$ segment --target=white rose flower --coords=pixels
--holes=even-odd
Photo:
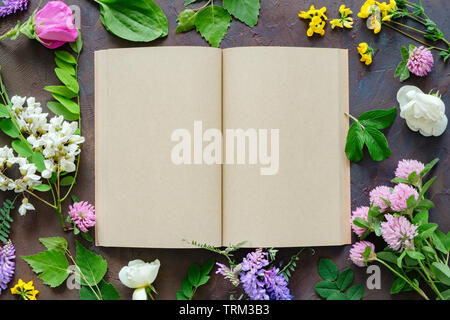
[[[405,119],[408,127],[414,131],[419,131],[424,136],[440,136],[445,130],[447,126],[448,120],[445,114],[445,106],[442,100],[437,96],[423,93],[420,89],[414,86],[404,86],[397,92],[397,99],[400,105],[400,117]]]
[[[128,262],[128,266],[122,268],[119,273],[119,278],[122,283],[126,286],[135,290],[133,294],[133,300],[147,300],[146,288],[148,287],[154,291],[152,284],[156,278],[160,267],[160,261],[157,259],[151,263],[147,263],[139,259]]]

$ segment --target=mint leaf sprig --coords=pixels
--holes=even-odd
[[[223,0],[223,7],[214,4],[214,0],[209,0],[206,4],[199,8],[195,9],[186,9],[181,12],[176,20],[178,24],[175,32],[180,33],[187,32],[195,28],[210,45],[214,47],[218,47],[228,31],[231,22],[232,16],[251,27],[255,26],[258,22],[260,6],[260,0]],[[186,0],[185,5],[186,7],[198,0]]]
[[[206,284],[210,279],[209,275],[213,268],[216,260],[209,259],[202,265],[195,264],[191,265],[188,271],[187,276],[183,278],[182,283],[182,289],[176,292],[176,296],[177,300],[192,300],[196,292],[199,287]]]
[[[318,282],[314,288],[317,294],[321,297],[328,300],[361,300],[364,293],[364,288],[362,284],[351,285],[354,279],[354,273],[352,269],[348,268],[339,273],[336,264],[330,259],[323,258],[319,260],[318,267],[318,273],[324,281]]]
[[[364,146],[366,146],[372,159],[378,162],[387,159],[392,153],[389,147],[385,135],[379,131],[388,128],[393,122],[397,114],[397,108],[393,108],[388,110],[374,110],[363,113],[358,119],[348,113],[345,114],[354,121],[348,131],[345,152],[348,159],[353,162],[359,162],[364,157],[363,150]]]

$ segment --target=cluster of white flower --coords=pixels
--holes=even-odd
[[[42,113],[42,109],[32,96],[28,99],[16,96],[11,99],[13,112],[15,112],[21,130],[29,135],[27,140],[31,145],[33,150],[37,150],[42,152],[46,169],[42,173],[42,177],[46,179],[50,178],[55,171],[59,168],[60,172],[73,172],[76,170],[75,161],[76,157],[80,152],[80,145],[86,140],[76,132],[78,128],[78,122],[72,122],[64,121],[63,116],[56,116],[47,121],[48,113]],[[23,107],[26,99],[28,107]]]
[[[78,123],[65,121],[63,116],[56,116],[47,121],[48,113],[43,113],[40,104],[35,101],[35,98],[31,97],[27,99],[24,97],[14,96],[11,100],[13,114],[20,130],[27,139],[33,150],[41,152],[44,157],[45,170],[43,170],[40,176],[36,174],[37,168],[35,164],[29,162],[26,158],[19,156],[15,156],[13,150],[7,146],[0,148],[0,190],[5,191],[14,190],[17,194],[41,184],[41,175],[45,179],[51,178],[54,172],[74,172],[76,169],[75,161],[77,156],[80,152],[80,144],[86,140],[77,133]],[[8,178],[5,174],[5,170],[11,167],[17,163],[21,177],[17,179]],[[19,209],[21,215],[25,214],[27,210],[34,210],[34,206],[28,202],[28,200],[25,196]],[[28,106],[24,106],[26,100]]]

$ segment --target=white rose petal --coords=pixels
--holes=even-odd
[[[413,131],[418,131],[425,136],[440,136],[445,130],[447,126],[448,120],[445,114],[445,105],[439,97],[429,94],[425,94],[418,88],[414,86],[404,86],[397,92],[397,97],[400,107],[400,117],[406,120],[407,126]]]
[[[134,260],[129,262],[128,266],[122,268],[119,273],[119,278],[122,283],[126,286],[134,289],[148,286],[152,284],[156,278],[159,270],[160,265],[160,261],[156,260],[151,263],[147,263],[141,260]]]
[[[139,288],[134,291],[132,296],[132,300],[147,300],[146,288]]]

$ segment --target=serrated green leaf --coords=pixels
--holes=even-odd
[[[189,31],[195,28],[195,23],[196,12],[190,9],[186,9],[181,12],[178,16],[177,21],[177,27],[175,31],[177,33],[181,33]]]
[[[43,89],[49,92],[57,94],[68,99],[72,99],[78,96],[77,95],[77,94],[70,90],[65,86],[47,86]]]
[[[389,148],[388,143],[384,135],[378,130],[374,128],[370,127],[366,127],[363,131],[363,135],[365,143],[369,151],[371,158],[375,161],[382,161],[388,158],[392,153]]]
[[[57,115],[61,115],[63,116],[65,120],[70,121],[78,120],[79,118],[79,114],[75,114],[70,112],[65,106],[58,102],[52,101],[51,101],[47,103],[47,105],[48,109],[52,112]]]
[[[61,250],[57,250],[53,249],[39,253],[34,255],[20,257],[27,262],[31,267],[35,273],[39,274],[38,278],[42,280],[44,284],[48,285],[51,287],[56,287],[62,284],[67,278],[70,272],[68,268],[69,264],[64,254]]]
[[[201,269],[199,265],[198,264],[195,264],[191,265],[188,271],[188,279],[191,285],[195,287],[198,286],[199,281],[201,277]]]
[[[73,56],[73,55],[66,51],[62,50],[55,50],[54,52],[56,57],[61,60],[67,63],[74,65],[76,65],[76,60]]]
[[[112,284],[105,281],[101,280],[97,286],[93,287],[96,292],[96,294],[93,293],[92,289],[87,286],[82,286],[79,293],[80,297],[80,300],[98,300],[97,296],[102,300],[119,300],[120,296],[117,290]]]
[[[219,47],[222,40],[226,34],[230,25],[231,19],[231,15],[223,8],[219,6],[215,5],[211,5],[197,13],[195,20],[196,29],[208,42],[211,46],[215,47]]]
[[[49,237],[45,238],[39,238],[39,241],[49,250],[53,250],[60,251],[64,253],[67,249],[68,247],[68,243],[66,239],[61,237]]]
[[[71,113],[75,115],[79,115],[80,113],[80,106],[76,103],[75,102],[64,97],[56,94],[52,94],[53,97],[60,103]]]
[[[68,89],[77,94],[79,93],[79,86],[77,81],[75,77],[66,69],[59,68],[55,68],[55,72],[58,78]]]
[[[249,26],[252,27],[256,25],[258,21],[259,12],[260,8],[260,0],[223,0],[223,5],[226,10],[237,19],[243,22]]]
[[[4,133],[13,138],[16,138],[20,136],[20,132],[19,131],[16,127],[13,122],[10,118],[6,118],[0,121],[0,128]]]
[[[347,158],[351,161],[355,162],[359,162],[363,157],[363,152],[364,142],[363,133],[362,129],[358,123],[354,122],[350,127],[347,136],[345,151]]]
[[[386,110],[374,110],[366,112],[360,115],[358,119],[364,127],[369,126],[379,130],[385,129],[392,125],[396,117],[397,113],[397,108],[393,108]]]
[[[314,289],[319,296],[326,299],[327,298],[332,294],[338,292],[339,292],[339,290],[334,282],[328,281],[321,281],[315,285]]]
[[[130,41],[141,42],[148,42],[167,35],[168,33],[168,23],[167,18],[164,13],[153,0],[95,0],[100,6],[100,18],[106,30],[119,37]]]
[[[14,140],[11,145],[12,145],[13,149],[21,156],[27,158],[33,155],[33,151],[29,145],[29,144],[21,140]]]
[[[337,279],[338,273],[338,269],[336,265],[332,260],[324,258],[319,259],[318,269],[319,275],[325,280],[329,281],[333,281]]]
[[[354,278],[354,274],[352,269],[348,268],[341,272],[338,277],[336,282],[337,286],[341,291],[345,291],[351,284],[352,283]]]
[[[89,285],[93,286],[99,283],[102,279],[106,273],[107,269],[107,262],[101,256],[94,253],[87,249],[83,246],[76,240],[76,264],[80,269],[84,277],[80,277],[79,281],[83,285]]]
[[[346,291],[346,296],[351,300],[361,300],[363,296],[364,290],[364,288],[362,284],[357,284],[348,289],[347,293]]]

